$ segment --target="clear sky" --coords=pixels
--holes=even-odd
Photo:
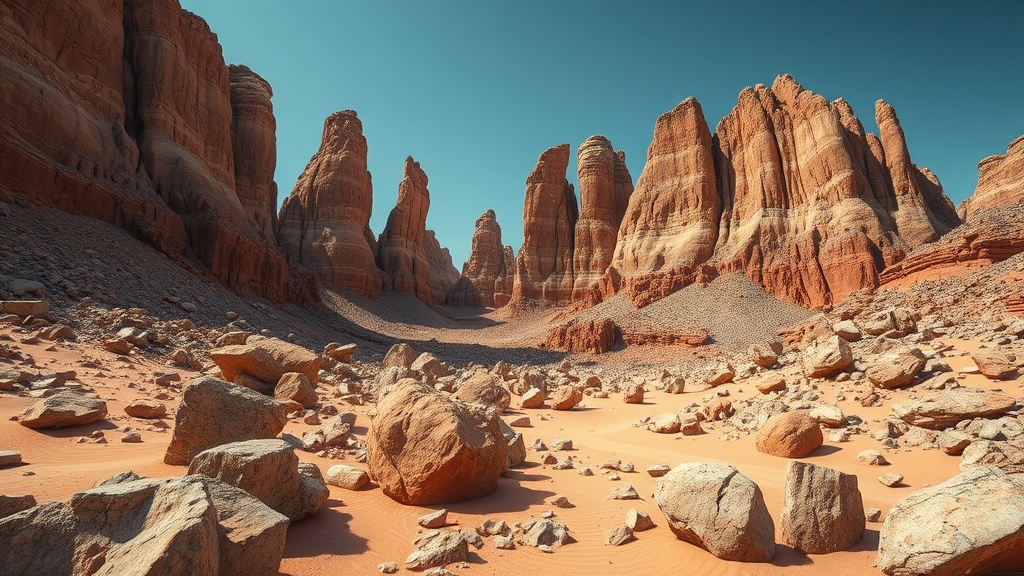
[[[831,100],[844,96],[869,131],[877,131],[872,108],[879,97],[896,107],[915,164],[932,168],[955,204],[970,195],[977,181],[977,162],[986,156],[1004,153],[1009,142],[1024,133],[1024,0],[948,1],[719,0],[706,2],[598,0],[181,0],[182,6],[204,17],[221,41],[227,63],[245,63],[272,83],[277,124],[279,202],[285,198],[319,144],[324,117],[337,110],[356,109],[363,123],[374,187],[372,230],[379,235],[396,198],[405,156],[412,155],[428,174],[431,200],[428,222],[459,268],[468,256],[475,219],[490,207],[496,211],[505,243],[519,249],[525,180],[543,149],[568,141],[574,150],[568,176],[575,183],[575,148],[590,135],[602,134],[624,152],[635,183],[642,170],[656,117],[691,95],[700,101],[711,130],[732,108],[742,87],[771,83],[778,74],[790,73],[805,87]]]

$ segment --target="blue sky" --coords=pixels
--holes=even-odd
[[[204,17],[221,41],[226,62],[246,64],[272,83],[278,128],[277,180],[282,201],[318,147],[324,118],[336,110],[355,109],[363,123],[374,186],[372,230],[379,235],[396,198],[405,156],[412,155],[428,174],[431,203],[428,222],[459,268],[468,256],[475,219],[489,207],[496,211],[505,242],[518,249],[522,239],[521,217],[526,178],[543,149],[568,141],[574,150],[568,176],[575,182],[575,148],[590,135],[603,134],[625,153],[634,181],[640,176],[657,117],[691,95],[700,101],[711,129],[731,110],[742,87],[771,83],[778,74],[790,73],[806,88],[832,99],[845,97],[869,131],[877,131],[872,108],[879,97],[895,106],[915,163],[933,169],[955,204],[970,195],[977,180],[977,163],[985,156],[1003,153],[1011,140],[1024,133],[1024,1],[724,1],[696,3],[674,1],[538,0],[182,0],[182,6]]]

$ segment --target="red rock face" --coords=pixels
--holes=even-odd
[[[229,73],[232,115],[231,133],[234,156],[235,191],[252,227],[261,238],[276,244],[275,233],[277,222],[277,185],[273,179],[276,166],[276,122],[271,101],[273,93],[270,84],[246,66],[229,65]]]
[[[427,186],[428,178],[417,162],[407,156],[404,167],[403,179],[399,186],[398,200],[378,241],[377,265],[383,272],[383,290],[416,295],[424,303],[432,303],[431,280],[431,267],[424,247],[426,219],[430,201]]]
[[[960,206],[959,211],[964,220],[970,221],[974,215],[988,208],[1020,203],[1024,202],[1024,134],[1009,144],[1006,154],[990,156],[979,162],[979,181],[972,196]]]
[[[574,234],[579,213],[573,186],[565,178],[570,149],[568,143],[551,148],[542,153],[534,170],[527,179],[524,213],[524,241],[516,258],[512,297],[513,302],[537,301],[558,304],[568,304],[571,300],[574,279],[573,272]]]
[[[487,210],[476,222],[469,260],[464,264],[462,274],[457,283],[448,294],[447,299],[449,304],[460,306],[481,307],[501,307],[508,303],[511,296],[514,266],[514,258],[511,247],[502,245],[501,230],[493,210]]]
[[[0,200],[47,206],[108,221],[138,235],[168,255],[179,256],[188,243],[181,220],[155,192],[140,162],[137,144],[125,130],[126,111],[122,83],[122,55],[125,36],[122,20],[122,0],[41,3],[28,0],[4,3],[0,10],[0,158]]]
[[[181,9],[175,0],[157,2],[92,0],[70,3],[11,2],[0,11],[0,64],[3,68],[2,118],[5,125],[0,138],[5,158],[0,173],[0,195],[12,200],[44,205],[103,219],[132,231],[173,258],[195,256],[219,280],[241,292],[283,300],[296,297],[287,265],[270,240],[259,237],[244,214],[235,189],[230,87],[219,44],[202,19]]]
[[[433,230],[426,230],[424,238],[424,249],[430,269],[430,286],[432,302],[438,304],[446,302],[448,293],[453,289],[460,278],[458,270],[454,267],[451,255],[448,249],[441,246]]]
[[[658,119],[648,160],[621,226],[613,265],[604,281],[605,294],[622,288],[640,306],[695,281],[703,273],[742,271],[776,297],[808,307],[824,307],[861,288],[878,286],[878,273],[926,242],[932,242],[959,222],[935,176],[911,164],[903,135],[892,108],[882,101],[875,107],[882,139],[866,134],[846,101],[830,102],[804,89],[789,76],[780,76],[771,88],[760,86],[742,91],[736,108],[718,124],[711,139],[698,104],[692,98]]]
[[[584,353],[599,354],[609,351],[614,344],[616,337],[616,325],[611,319],[606,319],[599,321],[571,322],[554,327],[547,334],[544,347],[575,353]]]
[[[329,283],[369,298],[379,295],[382,284],[381,273],[375,263],[376,243],[368,225],[372,207],[372,185],[366,162],[367,147],[361,124],[354,111],[347,110],[330,115],[325,121],[321,146],[299,178],[290,196],[285,200],[280,214],[277,235],[278,242],[290,261],[308,268]]]
[[[609,140],[602,136],[591,136],[578,149],[577,169],[580,186],[580,216],[574,231],[575,235],[573,261],[574,279],[571,301],[580,301],[588,298],[587,293],[600,282],[612,260],[616,244],[618,230],[633,190],[633,184],[624,160],[624,153],[614,151]]]

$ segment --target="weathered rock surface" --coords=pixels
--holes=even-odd
[[[770,87],[759,86],[742,90],[737,106],[718,125],[712,138],[698,103],[690,98],[658,119],[646,164],[623,221],[605,294],[622,288],[640,306],[710,274],[741,271],[776,297],[809,307],[824,307],[857,290],[878,286],[880,271],[959,224],[959,218],[932,174],[911,164],[902,131],[891,107],[880,101],[875,108],[882,139],[866,133],[847,102],[840,100],[830,103],[783,75]]]
[[[977,390],[965,388],[958,388],[930,393],[919,399],[893,405],[892,412],[894,416],[912,425],[935,430],[941,430],[955,425],[962,420],[1000,416],[1013,408],[1016,403],[1014,397],[1002,392]]]
[[[816,465],[792,460],[788,465],[785,482],[783,510],[780,522],[781,541],[801,552],[812,554],[821,554],[845,550],[856,544],[860,540],[866,525],[863,502],[858,486],[857,476]]]
[[[321,145],[296,183],[291,194],[282,205],[277,232],[278,243],[290,261],[310,269],[326,282],[366,297],[375,297],[381,292],[382,276],[375,263],[376,243],[369,226],[372,204],[372,183],[367,167],[367,146],[360,121],[354,111],[346,110],[329,115],[325,121]]]
[[[277,206],[278,187],[273,179],[277,160],[276,133],[276,121],[271,100],[273,91],[269,83],[245,65],[229,65],[230,98],[232,111],[231,132],[234,163],[235,190],[239,201],[253,229],[263,241],[276,246]]]
[[[537,301],[555,304],[567,304],[571,302],[574,278],[573,263],[575,226],[579,215],[574,189],[565,177],[569,159],[570,148],[567,143],[550,148],[541,154],[533,171],[527,178],[523,228],[524,241],[516,257],[512,297],[513,302]]]
[[[926,358],[920,350],[904,346],[895,348],[881,355],[869,365],[865,372],[866,377],[877,387],[888,389],[898,388],[910,385],[913,381],[916,375],[924,369],[926,362]]]
[[[383,271],[383,290],[414,295],[427,304],[432,303],[431,276],[431,267],[426,254],[425,246],[426,218],[430,203],[427,175],[411,157],[407,157],[404,164],[403,179],[400,184],[396,206],[390,213],[385,227],[379,238],[376,258],[377,266]]]
[[[965,471],[975,467],[984,466],[992,466],[1008,474],[1024,474],[1024,438],[1019,437],[1006,441],[977,440],[972,442],[962,450],[963,456],[960,465],[960,470]]]
[[[680,464],[659,480],[654,496],[671,529],[680,539],[701,547],[718,557],[727,560],[751,562],[768,562],[775,553],[775,527],[766,507],[759,487],[730,465],[709,463]]]
[[[487,210],[476,222],[472,240],[470,256],[463,266],[462,274],[455,286],[449,291],[447,299],[449,304],[472,307],[501,307],[508,303],[511,297],[515,266],[515,262],[511,247],[502,244],[501,229],[496,220],[496,216],[493,210]]]
[[[200,377],[191,381],[184,389],[181,403],[176,414],[173,434],[164,457],[165,464],[188,465],[196,454],[205,450],[228,443],[260,438],[274,438],[281,432],[287,421],[285,406],[273,399],[257,392],[211,377]]]
[[[287,372],[281,376],[274,389],[274,397],[281,402],[294,401],[306,408],[311,408],[316,405],[319,400],[318,396],[314,387],[306,375],[298,372]]]
[[[143,479],[117,482],[76,494],[66,501],[51,502],[0,520],[0,542],[18,546],[20,553],[6,555],[3,568],[4,574],[139,573],[158,575],[184,574],[246,576],[263,576],[277,573],[285,543],[287,519],[242,491],[202,476],[187,476],[164,480]]]
[[[388,496],[404,504],[422,505],[466,500],[488,494],[496,488],[498,478],[505,468],[508,446],[500,430],[496,413],[488,414],[484,408],[453,401],[433,389],[414,381],[403,380],[378,403],[376,416],[367,435],[367,460],[370,476]]]
[[[0,495],[0,520],[6,517],[28,509],[37,505],[36,499],[31,495],[10,496],[6,495]]]
[[[800,458],[810,454],[823,444],[823,435],[818,424],[806,410],[795,410],[772,416],[756,434],[756,444],[757,450],[764,453],[787,458]]]
[[[446,303],[450,292],[454,289],[460,278],[460,273],[454,266],[451,255],[448,249],[441,246],[433,230],[426,230],[424,238],[424,249],[427,261],[430,267],[430,278],[429,282],[431,293],[432,302],[436,304]]]
[[[990,466],[972,469],[936,486],[921,490],[900,502],[889,511],[879,535],[879,548],[876,564],[881,571],[890,576],[948,576],[972,573],[983,574],[1020,570],[1024,540],[1024,483]]]
[[[247,374],[261,381],[276,384],[286,373],[295,372],[303,374],[313,383],[317,382],[319,369],[323,359],[315,353],[299,346],[274,338],[254,337],[249,338],[245,344],[228,346],[210,351],[210,357],[220,368],[226,380],[232,381],[240,374]]]
[[[553,328],[548,332],[544,344],[547,348],[575,353],[583,353],[600,354],[610,350],[616,339],[616,325],[611,319],[605,319],[601,321],[571,321]]]
[[[572,301],[595,301],[600,294],[590,295],[591,289],[596,290],[613,258],[619,228],[626,210],[633,187],[632,179],[625,164],[624,152],[615,152],[609,140],[602,136],[591,136],[580,145],[577,156],[577,170],[580,187],[580,213],[574,229],[573,269],[574,273]]]
[[[970,222],[976,214],[994,206],[1002,206],[1024,202],[1024,134],[1009,143],[1006,154],[989,156],[979,162],[979,181],[971,197],[959,207],[960,216]]]
[[[107,416],[107,407],[105,402],[98,397],[71,390],[60,392],[39,401],[27,408],[18,416],[18,420],[21,425],[31,428],[45,428],[75,426],[93,423]]]
[[[413,543],[414,551],[406,558],[406,568],[415,571],[419,571],[434,567],[465,561],[468,553],[468,545],[461,531],[452,531],[430,530],[418,536]]]
[[[273,509],[294,521],[316,513],[326,501],[328,493],[322,478],[316,479],[300,473],[300,463],[291,446],[282,439],[259,439],[224,444],[201,452],[192,459],[188,473],[205,475],[245,491]],[[318,470],[313,476],[319,476]]]
[[[834,376],[853,363],[853,355],[848,343],[839,336],[834,335],[823,340],[819,340],[806,349],[803,354],[803,363],[805,372],[808,377],[815,378]]]
[[[511,394],[501,378],[482,370],[478,370],[471,375],[460,387],[454,396],[463,402],[480,404],[486,407],[494,407],[499,415],[509,407],[511,400]]]
[[[167,411],[166,407],[161,401],[146,399],[137,399],[125,406],[125,413],[134,417],[148,419],[154,419],[165,418]]]

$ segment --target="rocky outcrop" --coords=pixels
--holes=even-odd
[[[448,249],[441,246],[433,230],[426,230],[424,238],[424,249],[427,261],[430,269],[429,282],[432,302],[436,304],[445,303],[449,294],[460,279],[460,274],[453,264],[452,258]]]
[[[711,257],[717,239],[721,202],[716,179],[711,137],[700,105],[694,98],[689,98],[658,118],[644,169],[630,198],[620,229],[605,294],[622,290],[639,306],[655,301],[694,281],[698,266]]]
[[[598,284],[612,261],[620,225],[633,190],[632,179],[626,166],[624,153],[614,151],[609,140],[602,136],[591,136],[579,146],[577,158],[577,170],[580,187],[580,214],[574,230],[573,272],[574,276],[572,301],[585,301],[591,296],[587,293]]]
[[[292,283],[292,274],[271,240],[260,236],[246,217],[235,189],[235,149],[260,149],[274,134],[232,133],[232,104],[229,77],[216,37],[201,18],[181,9],[175,0],[157,2],[92,0],[43,6],[38,3],[14,3],[0,12],[0,73],[3,96],[0,100],[0,149],[5,160],[0,170],[0,200],[45,206],[101,219],[129,230],[174,259],[196,258],[220,281],[241,292],[280,300],[305,298],[310,295]]]
[[[431,267],[426,255],[425,246],[426,218],[430,203],[427,176],[413,157],[407,157],[404,164],[403,179],[399,186],[397,204],[388,217],[387,223],[378,240],[377,265],[383,272],[383,290],[415,295],[422,301],[429,304],[432,300],[431,279]]]
[[[1005,154],[989,156],[979,162],[979,181],[971,197],[963,202],[958,209],[961,217],[966,221],[972,221],[975,215],[989,208],[1017,204],[1024,202],[1024,134],[1010,143]]]
[[[369,226],[372,204],[372,183],[367,167],[367,144],[362,132],[362,125],[354,111],[347,110],[331,114],[325,121],[321,146],[299,178],[291,194],[283,203],[278,222],[277,240],[289,260],[313,271],[323,280],[343,289],[355,292],[365,297],[376,297],[380,292],[382,284],[381,274],[375,263],[376,243]]]
[[[461,276],[447,297],[448,304],[475,307],[501,307],[508,303],[511,297],[515,264],[512,248],[502,244],[500,228],[494,210],[487,210],[476,222],[469,260],[464,264]]]
[[[533,301],[557,304],[568,304],[571,300],[574,280],[573,263],[575,228],[579,214],[574,188],[565,177],[569,159],[570,148],[567,143],[550,148],[542,153],[533,171],[527,179],[523,221],[524,239],[515,261],[512,301],[518,303]]]
[[[949,576],[968,573],[985,574],[1018,571],[1021,566],[1021,547],[1024,543],[1024,484],[995,468],[983,466],[965,472],[933,487],[925,488],[904,499],[890,510],[879,533],[879,549],[875,565],[884,573],[891,576]]]
[[[575,353],[582,353],[601,354],[611,349],[616,339],[616,325],[611,319],[605,319],[598,321],[573,321],[554,327],[548,331],[544,345],[548,348]]]
[[[846,101],[828,102],[784,74],[770,87],[744,88],[735,109],[720,122],[711,138],[698,102],[690,98],[658,119],[648,159],[620,228],[615,257],[604,285],[604,295],[621,290],[641,306],[714,272],[741,271],[776,297],[805,306],[824,307],[859,289],[878,286],[880,271],[902,259],[911,250],[934,240],[960,222],[934,175],[911,164],[902,131],[891,107],[880,101],[875,109],[882,139],[866,134]]]
[[[277,161],[276,132],[276,122],[271,101],[273,94],[270,84],[260,76],[244,65],[228,65],[232,115],[231,129],[234,164],[235,190],[241,205],[253,228],[262,239],[276,245],[277,209],[278,186],[273,179]]]
[[[882,283],[912,281],[915,274],[934,268],[952,266],[966,262],[989,263],[1000,262],[1024,251],[1024,182],[1024,135],[1011,142],[1005,155],[991,156],[979,162],[979,180],[972,197],[962,203],[958,210],[966,222],[933,244],[922,247],[899,263],[886,269],[880,277]]]

